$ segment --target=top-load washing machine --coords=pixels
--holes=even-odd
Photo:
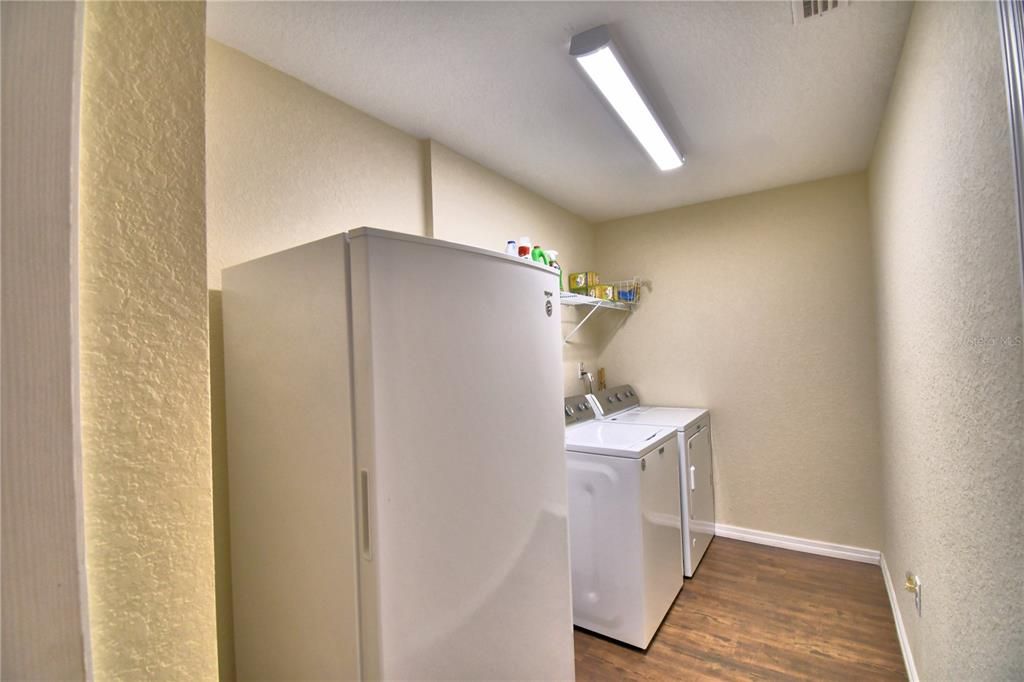
[[[708,410],[700,408],[641,406],[635,390],[628,384],[593,393],[587,397],[598,419],[619,424],[639,424],[673,428],[677,432],[680,457],[680,488],[682,511],[682,539],[685,577],[692,577],[715,534],[715,516],[710,419]]]
[[[566,450],[568,480],[570,558],[572,581],[573,622],[578,626],[640,648],[646,649],[683,585],[680,543],[680,504],[678,480],[678,447],[673,428],[623,424],[594,420],[593,409],[584,395],[565,398]]]

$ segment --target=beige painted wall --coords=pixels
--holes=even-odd
[[[872,272],[865,176],[851,175],[615,221],[598,226],[599,271],[621,277],[639,275],[652,281],[652,290],[643,292],[639,310],[630,317],[600,356],[612,383],[633,382],[645,403],[708,407],[712,412],[718,521],[731,525],[875,549],[881,544],[881,501],[878,457]]]
[[[85,10],[81,124],[79,271],[82,433],[87,575],[95,679],[210,680],[217,676],[207,311],[204,151],[204,82],[205,4],[89,2]]]
[[[507,240],[529,236],[534,244],[559,251],[559,261],[567,278],[569,272],[595,268],[595,241],[593,227],[586,221],[490,170],[434,142],[430,142],[430,177],[433,236],[437,238],[502,251]],[[600,342],[607,338],[594,326],[588,326],[570,340],[564,350],[564,389],[567,395],[583,392],[583,385],[578,376],[577,363],[582,361],[596,373],[596,360]],[[563,306],[563,335],[571,331],[581,314],[575,309]],[[602,311],[599,315],[607,317],[618,314]]]
[[[918,3],[914,10],[898,72],[870,171],[870,191],[877,258],[881,395],[885,496],[885,557],[894,584],[900,585],[907,569],[923,578],[923,614],[918,618],[910,593],[896,591],[920,679],[1019,679],[1024,677],[1024,492],[1024,389],[1022,385],[1021,313],[1011,147],[994,3]]]
[[[363,225],[426,235],[423,144],[418,140],[246,55],[209,39],[207,43],[207,118],[209,287],[219,289],[222,268]]]

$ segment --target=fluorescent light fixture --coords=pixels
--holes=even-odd
[[[666,171],[681,167],[686,160],[679,153],[652,112],[625,68],[621,59],[611,40],[606,26],[601,26],[573,36],[570,47],[570,53],[576,60],[660,170]]]

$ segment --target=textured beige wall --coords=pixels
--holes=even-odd
[[[582,219],[488,169],[434,142],[430,142],[430,178],[433,236],[440,239],[502,251],[507,240],[529,235],[533,243],[559,251],[559,261],[566,275],[570,272],[595,268],[595,237],[593,227]],[[596,326],[587,326],[564,347],[564,380],[566,394],[581,393],[585,389],[578,377],[577,362],[584,361],[589,369],[596,372],[596,359],[600,342],[608,336]],[[580,315],[575,309],[563,307],[563,334],[570,332]],[[603,311],[597,314],[606,318],[619,314]]]
[[[222,268],[363,225],[417,234],[426,234],[423,145],[416,139],[242,53],[211,40],[207,42],[207,118],[209,287],[219,289]]]
[[[918,672],[923,680],[1021,679],[1024,675],[1024,460],[1024,391],[1022,387],[1021,310],[1011,154],[995,6],[991,3],[917,3],[870,172],[870,193],[877,257],[881,401],[885,494],[885,555],[894,585],[901,585],[905,571],[913,570],[923,578],[923,615],[917,616],[910,593],[896,591]]]
[[[643,292],[641,304],[600,355],[612,383],[633,382],[646,403],[710,408],[714,426],[716,502],[719,523],[868,548],[881,546],[881,526],[871,250],[865,176],[856,174],[605,223],[597,228],[600,272],[621,276],[639,275],[652,281],[652,290]]]
[[[95,679],[214,679],[217,673],[215,617],[207,312],[203,110],[205,7],[203,3],[90,3],[86,5],[82,75],[80,191],[80,274],[81,395],[87,570]]]

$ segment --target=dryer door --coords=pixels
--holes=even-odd
[[[683,576],[680,570],[683,558],[680,542],[681,532],[679,474],[679,448],[677,438],[673,436],[662,445],[645,456],[641,477],[645,603],[644,642],[639,646],[646,648],[683,586]]]
[[[686,575],[691,578],[714,535],[715,514],[712,469],[712,453],[709,427],[705,425],[687,439],[685,483],[687,487],[688,509],[689,544],[686,559]]]

